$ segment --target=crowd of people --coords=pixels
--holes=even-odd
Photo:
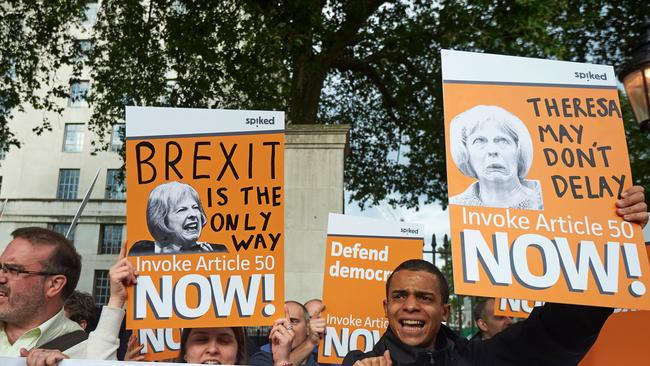
[[[419,364],[454,365],[576,365],[590,348],[612,309],[596,307],[547,303],[533,311],[528,319],[491,332],[488,326],[479,341],[470,341],[456,334],[444,324],[450,313],[448,282],[443,274],[432,264],[421,259],[412,259],[401,264],[392,273],[386,282],[386,297],[383,302],[389,328],[370,352],[352,351],[343,360],[343,366],[383,366]],[[81,271],[81,258],[71,243],[61,235],[43,228],[30,227],[14,230],[11,241],[0,256],[0,356],[25,357],[29,366],[55,365],[65,358],[117,360],[120,327],[125,315],[124,307],[128,288],[137,282],[137,274],[123,247],[118,261],[110,268],[110,297],[107,305],[103,307],[95,328],[90,334],[83,330],[93,321],[89,316],[89,295],[74,293]],[[244,330],[239,327],[189,328],[182,330],[179,363],[272,365],[279,366],[317,365],[314,350],[325,331],[325,320],[320,316],[326,306],[319,300],[312,300],[304,304],[288,300],[285,305],[285,316],[275,321],[269,335],[269,344],[254,352],[249,351]],[[616,204],[618,214],[626,220],[646,225],[649,217],[642,187],[635,186],[625,191]],[[131,341],[131,352],[126,352],[130,360],[140,359],[137,344]],[[487,314],[491,312],[488,305],[479,315],[488,324]]]

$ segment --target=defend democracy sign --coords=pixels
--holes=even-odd
[[[127,186],[128,190],[127,215],[129,257],[139,274],[138,283],[129,293],[127,308],[127,327],[131,329],[263,325],[269,325],[283,307],[284,293],[284,191],[283,187],[284,167],[284,116],[283,112],[127,107],[126,114]]]
[[[650,309],[648,298],[648,263],[639,226],[624,221],[615,214],[615,202],[621,193],[632,184],[614,72],[610,66],[594,65],[442,50],[445,121],[447,144],[449,194],[455,291],[461,294],[502,297],[641,309]]]
[[[326,306],[324,316],[328,327],[319,346],[318,362],[340,364],[347,353],[352,350],[361,350],[370,351],[388,326],[381,300],[385,298],[385,284],[393,269],[407,259],[422,258],[423,238],[423,226],[400,222],[393,222],[329,213],[328,230],[323,289],[323,301]]]

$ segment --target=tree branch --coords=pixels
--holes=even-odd
[[[342,54],[346,47],[353,45],[359,30],[366,22],[371,15],[384,3],[394,2],[393,1],[379,0],[357,0],[352,2],[350,11],[346,14],[346,18],[339,29],[332,36],[329,44],[324,46],[323,54],[323,58],[331,63]]]
[[[333,62],[332,66],[341,71],[348,71],[357,72],[365,76],[378,90],[382,96],[383,105],[385,106],[390,117],[396,120],[393,110],[398,107],[398,103],[391,93],[378,71],[369,64],[369,63],[353,59],[340,59]]]

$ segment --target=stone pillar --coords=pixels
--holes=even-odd
[[[286,131],[285,158],[285,299],[303,302],[315,298],[322,298],[323,275],[328,216],[329,212],[344,213],[344,159],[349,148],[348,139],[349,125],[288,125]]]

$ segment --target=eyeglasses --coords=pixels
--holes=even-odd
[[[0,271],[4,274],[9,274],[13,276],[17,276],[20,274],[36,275],[43,276],[57,275],[58,273],[49,272],[43,271],[32,271],[23,269],[22,266],[13,264],[0,263]]]

